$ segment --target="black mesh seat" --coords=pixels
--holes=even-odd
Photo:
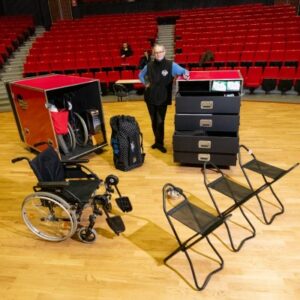
[[[284,175],[285,171],[285,170],[279,168],[266,163],[260,161],[255,159],[252,160],[244,164],[243,167],[244,168],[248,169],[260,174],[264,175],[273,179],[276,179]]]
[[[250,197],[248,196],[252,196],[253,192],[252,190],[241,185],[225,177],[221,177],[216,180],[208,185],[208,186],[221,193],[233,199],[238,203],[242,203]]]
[[[167,214],[196,232],[200,233],[202,235],[206,235],[208,234],[217,227],[223,223],[223,218],[219,216],[215,216],[208,212],[204,210],[185,200],[177,206],[172,209]]]
[[[165,263],[172,257],[181,251],[184,252],[189,264],[192,274],[195,286],[198,291],[204,289],[213,274],[219,271],[223,268],[223,259],[211,242],[208,235],[225,222],[225,217],[217,213],[215,215],[189,202],[189,201],[181,189],[176,187],[171,184],[166,184],[163,188],[163,209],[174,234],[179,245],[180,246],[176,249],[168,256],[164,260]],[[189,249],[203,239],[205,239],[217,257],[218,267],[209,273],[205,278],[201,285],[199,285],[193,262],[188,252]],[[173,223],[173,219],[184,225],[194,231],[196,233],[182,241],[178,234],[175,226]],[[177,203],[168,208],[168,196],[170,192],[174,193],[175,192],[177,200],[170,200],[172,201],[176,201]]]

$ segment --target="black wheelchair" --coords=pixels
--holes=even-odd
[[[95,241],[97,237],[97,233],[94,227],[97,216],[105,214],[109,227],[118,235],[126,229],[121,216],[111,216],[112,210],[112,202],[111,204],[112,193],[116,190],[119,196],[115,200],[119,208],[124,212],[128,212],[132,210],[132,206],[128,197],[122,196],[118,188],[119,178],[114,175],[108,175],[103,182],[102,180],[88,168],[81,163],[88,163],[88,160],[64,161],[60,160],[58,154],[50,145],[46,150],[38,154],[35,158],[31,160],[26,157],[18,157],[12,160],[13,163],[23,160],[27,160],[39,182],[33,188],[34,192],[25,198],[22,205],[22,218],[29,229],[40,238],[50,241],[63,241],[77,233],[78,239],[85,243],[91,243]],[[92,212],[88,218],[88,226],[83,226],[80,224],[83,212],[87,208],[91,208]],[[96,195],[96,191],[103,184],[105,190],[103,194]]]

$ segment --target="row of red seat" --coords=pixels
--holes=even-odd
[[[300,46],[300,40],[297,41],[281,42],[280,41],[276,42],[266,42],[254,43],[250,42],[222,43],[208,43],[208,42],[196,44],[195,43],[187,44],[178,44],[176,51],[177,54],[183,53],[181,54],[187,55],[191,53],[196,53],[194,52],[201,53],[208,49],[214,52],[221,52],[236,51],[240,52],[245,51],[270,51],[283,50],[288,51],[300,49],[299,44]]]
[[[252,4],[231,6],[212,8],[197,8],[183,11],[181,14],[182,17],[190,17],[197,16],[210,17],[225,16],[223,15],[230,16],[245,15],[261,17],[263,15],[270,15],[278,13],[279,14],[295,14],[295,7],[291,5],[287,4],[287,5],[283,4],[277,5],[264,5],[260,3]]]
[[[68,59],[59,59],[50,61],[46,60],[42,61],[42,60],[29,61],[24,64],[24,68],[23,73],[24,76],[35,75],[39,75],[47,73],[58,72],[69,73],[76,72],[80,72],[100,70],[107,70],[126,69],[130,68],[133,69],[137,69],[139,63],[140,57],[138,56],[134,56],[125,58],[121,58],[119,55],[114,57],[103,57],[100,59],[91,57],[89,58],[85,57],[76,59],[75,57]]]
[[[278,67],[267,67],[263,69],[262,67],[250,67],[249,69],[245,69],[243,74],[244,80],[244,87],[249,88],[251,92],[260,87],[267,93],[277,88],[279,90],[283,93],[287,92],[293,88],[300,94],[300,68],[296,69],[295,67],[283,67],[279,69]]]
[[[202,29],[208,28],[213,29],[215,28],[220,30],[225,27],[230,29],[241,30],[247,30],[251,28],[258,30],[267,29],[272,29],[274,30],[279,27],[287,29],[291,27],[298,26],[299,24],[299,19],[295,16],[287,18],[278,17],[275,19],[264,19],[263,21],[239,19],[235,20],[216,20],[204,22],[195,21],[191,22],[185,21],[184,23],[180,23],[176,24],[176,33],[183,33],[187,30],[193,26],[197,28]]]
[[[281,23],[289,25],[294,25],[298,23],[298,20],[294,11],[293,14],[289,15],[284,14],[280,14],[269,16],[246,17],[241,15],[231,16],[226,15],[219,17],[192,18],[180,18],[176,24],[178,27],[183,28],[187,26],[195,25],[201,27],[213,26],[214,24],[217,26],[226,25],[238,27],[246,28],[250,26],[257,27],[261,27],[262,25],[268,27],[276,27],[277,25],[281,25]]]
[[[107,50],[112,49],[112,50],[116,49],[120,49],[123,43],[126,42],[130,45],[133,50],[137,48],[149,48],[150,44],[149,40],[138,40],[133,43],[127,40],[122,40],[118,41],[108,40],[105,42],[101,41],[79,40],[80,41],[73,40],[69,40],[64,42],[63,40],[59,40],[55,42],[50,41],[46,41],[39,43],[35,43],[32,48],[34,49],[38,49],[42,52],[48,52],[48,48],[61,48],[60,52],[66,52],[65,49],[74,49],[75,52],[78,49],[84,49],[87,51],[94,50],[102,52],[101,49]],[[67,52],[74,51],[72,50],[67,50]]]
[[[190,30],[190,31],[186,30],[184,33],[177,37],[178,40],[195,39],[207,39],[216,38],[221,39],[225,37],[232,37],[237,36],[246,39],[249,37],[256,38],[257,41],[261,36],[265,39],[269,37],[270,39],[273,37],[280,36],[284,39],[292,39],[294,35],[299,35],[300,24],[297,26],[288,28],[288,29],[283,28],[271,29],[266,29],[260,30],[254,29],[244,30],[238,29],[232,30],[228,27],[225,33],[224,30],[217,28],[213,29],[209,28],[203,29],[203,32]]]
[[[112,59],[116,59],[120,58],[120,52],[119,47],[114,47],[116,48],[110,50],[102,48],[96,49],[98,48],[90,48],[92,49],[82,48],[75,49],[69,48],[64,49],[58,48],[46,48],[41,51],[37,48],[31,48],[30,53],[26,58],[26,62],[33,62],[42,60],[46,60],[50,62],[54,60],[79,59],[98,60],[100,61],[107,58]],[[134,48],[133,55],[127,59],[131,59],[131,57],[139,57],[143,55],[144,51],[148,50],[150,51],[149,45],[142,48]]]
[[[248,65],[259,63],[266,65],[275,62],[279,65],[288,62],[293,62],[296,66],[300,61],[300,48],[297,50],[290,50],[286,51],[282,50],[264,51],[246,51],[238,52],[240,51],[220,52],[214,52],[214,59],[209,63],[216,65],[231,63],[242,65],[245,63]],[[177,54],[175,59],[178,64],[186,65],[200,62],[201,56],[199,53],[191,53],[187,54]]]
[[[20,43],[22,43],[34,30],[32,17],[26,17],[22,16],[14,17],[10,17],[4,16],[6,17],[0,17],[0,68],[5,61],[12,52],[16,50]]]

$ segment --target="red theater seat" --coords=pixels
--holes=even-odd
[[[287,67],[283,66],[280,70],[279,75],[278,88],[281,92],[283,94],[288,91],[293,87],[294,80],[296,75],[296,68],[294,67]]]
[[[249,88],[251,93],[253,93],[255,89],[259,87],[261,84],[262,78],[262,74],[263,72],[262,67],[250,67],[248,71],[246,81],[245,79],[244,86],[247,88]]]
[[[267,93],[268,93],[276,88],[277,82],[277,81],[279,78],[279,67],[273,66],[267,66],[264,70],[262,77],[262,89]]]

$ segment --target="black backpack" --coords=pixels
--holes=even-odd
[[[111,145],[113,149],[113,156],[115,167],[123,171],[127,171],[140,166],[144,163],[145,154],[143,148],[143,137],[138,124],[134,117],[130,116],[121,115],[117,115],[110,118],[110,124],[112,129],[111,140]]]

